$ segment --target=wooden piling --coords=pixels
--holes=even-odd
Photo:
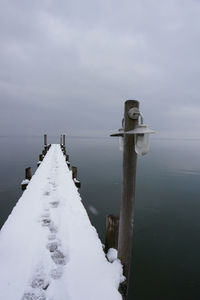
[[[22,191],[24,191],[26,188],[29,182],[32,177],[31,172],[31,167],[29,167],[25,169],[25,180],[22,181],[21,186]]]
[[[65,134],[63,134],[63,146],[65,146]]]
[[[136,173],[136,169],[137,155],[134,148],[135,148],[134,136],[124,134],[124,140],[123,163],[123,179],[122,196],[120,208],[119,234],[118,245],[118,257],[121,261],[123,265],[124,269],[124,276],[126,277],[126,281],[120,286],[120,290],[125,300],[127,296],[128,290],[129,275],[130,273],[131,255],[132,243],[134,220],[134,209],[135,195]],[[128,113],[131,108],[139,108],[139,102],[135,100],[128,100],[125,102],[124,119],[124,131],[128,131],[133,129],[137,126],[138,122],[138,118],[134,119],[129,117]]]
[[[80,188],[81,187],[81,183],[77,178],[77,167],[72,166],[72,179],[73,179],[75,184],[77,188]]]
[[[47,134],[44,134],[44,146],[47,146]]]
[[[73,166],[72,167],[72,179],[77,178],[77,167]]]
[[[110,215],[106,216],[106,229],[105,246],[105,253],[107,253],[110,248],[118,249],[118,240],[119,222],[119,217],[113,215]]]
[[[66,154],[66,162],[68,167],[70,167],[69,157],[70,156]]]
[[[31,180],[30,179],[32,178],[31,171],[31,167],[29,167],[25,169],[25,179]]]

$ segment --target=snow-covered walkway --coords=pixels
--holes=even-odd
[[[7,300],[122,300],[121,296],[117,290],[122,276],[122,269],[118,259],[111,263],[106,260],[101,243],[95,229],[91,224],[87,214],[82,204],[81,199],[72,179],[72,175],[67,166],[66,162],[59,145],[52,145],[37,171],[0,232],[0,299]]]

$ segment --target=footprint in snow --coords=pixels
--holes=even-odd
[[[51,273],[51,274],[52,279],[56,279],[54,280],[61,278],[61,277],[63,273],[62,267],[57,267],[57,268],[52,270]]]
[[[32,288],[38,288],[43,290],[47,290],[48,286],[49,286],[49,282],[46,280],[41,276],[37,277],[36,277],[33,279],[31,284]]]
[[[57,208],[59,205],[59,201],[52,201],[54,202],[50,202],[51,207],[53,208]]]
[[[46,246],[49,251],[52,252],[56,251],[58,249],[59,243],[56,241],[55,241],[48,243],[47,246]]]
[[[55,264],[60,265],[65,265],[67,263],[67,259],[65,255],[59,250],[55,250],[52,254],[51,257]]]
[[[24,293],[24,294],[21,300],[46,300],[46,297],[44,293],[37,293],[31,292],[28,292]]]
[[[50,226],[51,222],[50,218],[48,217],[42,217],[41,224],[42,222],[42,226],[46,227]]]

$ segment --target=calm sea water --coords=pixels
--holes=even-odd
[[[134,238],[133,243],[133,255],[129,299],[139,300],[186,299],[195,300],[200,299],[200,180],[200,140],[164,140],[152,139],[150,153],[144,157],[138,159]],[[103,243],[104,242],[105,230],[105,218],[107,214],[119,214],[119,207],[121,195],[122,167],[122,154],[119,150],[117,138],[75,138],[69,137],[66,142],[71,164],[78,167],[78,177],[81,181],[82,185],[80,192],[92,222],[96,228]],[[40,153],[42,149],[43,137],[6,137],[0,137],[0,165],[1,169],[0,176],[0,227],[4,223],[21,194],[20,183],[24,176],[25,167],[31,166],[34,171]],[[48,137],[49,143],[59,143],[59,137]],[[98,214],[94,214],[88,209],[92,206],[97,210]]]

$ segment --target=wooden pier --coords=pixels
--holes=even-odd
[[[59,144],[47,145],[47,136],[44,135],[44,149],[39,156],[38,169],[32,175],[30,167],[26,168],[25,179],[22,183],[23,194],[0,232],[0,282],[1,298],[8,300],[64,300],[68,299],[97,300],[107,299],[112,300],[121,300],[121,296],[118,290],[119,284],[123,280],[122,267],[119,261],[109,262],[105,255],[102,244],[95,229],[91,224],[79,194],[80,182],[77,177],[77,167],[69,168],[69,156],[63,143]],[[65,142],[65,138],[62,137],[62,142]]]

